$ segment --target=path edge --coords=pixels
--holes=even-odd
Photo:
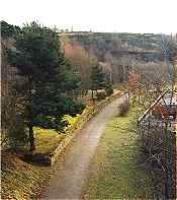
[[[69,129],[67,134],[66,136],[55,149],[46,159],[48,165],[53,166],[60,155],[67,147],[70,143],[72,140],[80,131],[86,124],[89,120],[90,120],[104,108],[109,104],[115,100],[120,97],[124,94],[124,92],[118,91],[100,102],[94,106],[88,108],[84,110],[84,111],[80,116],[79,120],[78,121],[74,126]]]

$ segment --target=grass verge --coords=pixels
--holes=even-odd
[[[125,116],[121,117],[116,117],[111,120],[108,124],[106,128],[99,144],[97,150],[90,167],[91,171],[88,180],[86,181],[86,185],[84,195],[84,199],[142,199],[153,198],[153,185],[151,175],[147,172],[140,166],[139,159],[139,148],[138,137],[135,131],[135,126],[139,111],[137,107],[133,107]]]

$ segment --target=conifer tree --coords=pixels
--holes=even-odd
[[[91,76],[91,86],[92,94],[92,98],[93,100],[93,96],[94,90],[97,94],[97,90],[102,89],[105,87],[105,74],[104,74],[102,69],[100,65],[99,67],[99,64],[97,64],[92,67]]]
[[[12,65],[18,68],[21,75],[27,78],[27,84],[26,86],[28,103],[26,115],[26,121],[29,132],[30,149],[32,152],[35,148],[35,140],[33,130],[33,126],[39,126],[45,128],[52,128],[58,130],[60,130],[63,125],[61,122],[61,119],[64,114],[75,114],[78,112],[80,112],[83,107],[76,103],[68,96],[66,91],[73,90],[77,88],[79,84],[79,79],[78,75],[74,74],[68,61],[64,57],[60,50],[59,38],[58,33],[48,28],[43,27],[33,21],[31,24],[27,25],[22,29],[22,33],[16,37],[16,50],[10,51],[9,54],[9,59]]]

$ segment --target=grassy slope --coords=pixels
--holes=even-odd
[[[37,163],[29,163],[25,162],[21,159],[23,152],[16,153],[8,152],[2,152],[2,171],[1,175],[2,187],[2,199],[16,199],[20,200],[33,198],[36,194],[38,192],[38,188],[41,188],[44,184],[45,181],[49,179],[52,174],[52,168],[43,166],[37,165]],[[65,136],[65,134],[58,134],[56,131],[52,130],[39,128],[35,128],[34,131],[35,131],[36,145],[36,149],[34,153],[40,153],[45,155],[49,155],[58,145]]]
[[[125,117],[117,117],[111,120],[107,126],[104,133],[102,137],[95,156],[92,163],[91,169],[91,173],[88,180],[87,184],[87,189],[84,196],[85,199],[120,199],[127,198],[125,199],[140,198],[152,198],[152,191],[153,183],[152,185],[151,175],[144,171],[138,163],[138,155],[139,151],[138,138],[135,132],[132,130],[136,120],[137,114],[137,109],[133,108]]]
[[[25,162],[20,159],[18,154],[7,152],[2,157],[2,170],[1,174],[2,188],[2,199],[19,199],[17,200],[29,199],[33,198],[34,194],[33,191],[37,192],[37,189],[41,187],[46,179],[49,178],[51,171],[52,170],[48,167],[39,166],[30,164]]]

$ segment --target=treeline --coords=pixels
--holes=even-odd
[[[17,26],[11,25],[4,21],[1,21],[1,34],[2,38],[1,42],[2,52],[1,50],[2,64],[2,78],[1,82],[2,88],[2,148],[16,148],[20,146],[29,146],[29,150],[31,151],[35,150],[34,126],[50,129],[54,129],[61,133],[63,129],[63,127],[67,125],[63,118],[66,113],[72,116],[82,112],[85,106],[86,102],[79,98],[80,94],[87,95],[92,90],[92,99],[98,98],[99,94],[98,90],[105,90],[106,95],[109,95],[113,92],[110,78],[107,73],[104,72],[98,62],[95,60],[86,61],[82,66],[67,58],[62,50],[59,36],[57,32],[34,22],[25,25],[21,28]],[[89,72],[86,71],[85,64],[89,67]],[[95,91],[96,95],[93,95]]]

